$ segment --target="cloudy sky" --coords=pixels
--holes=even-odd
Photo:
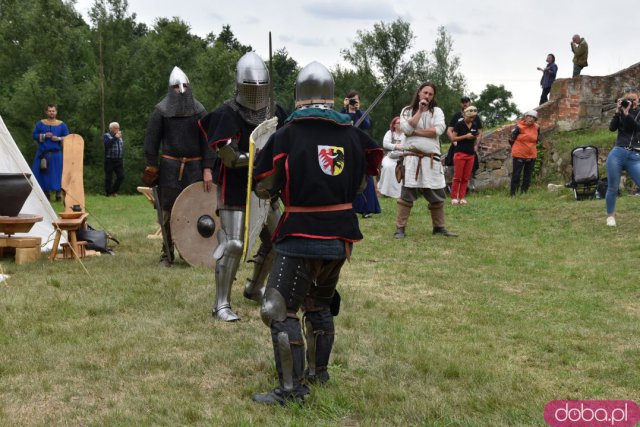
[[[547,53],[554,53],[559,68],[558,78],[572,77],[572,55],[569,45],[572,35],[578,32],[589,44],[589,65],[582,74],[598,76],[610,74],[639,62],[636,32],[638,11],[638,0],[617,0],[611,3],[592,0],[541,0],[531,1],[483,0],[474,2],[407,0],[402,1],[380,0],[306,0],[250,1],[193,0],[178,2],[174,0],[129,0],[129,13],[135,13],[138,21],[153,25],[156,18],[177,16],[190,25],[193,33],[204,36],[210,32],[217,34],[227,23],[241,44],[250,44],[261,57],[268,59],[268,32],[272,32],[274,51],[283,47],[302,66],[316,59],[330,68],[342,62],[340,51],[351,47],[358,30],[370,31],[375,23],[383,21],[389,23],[400,17],[409,22],[416,37],[412,51],[433,49],[437,26],[444,26],[452,37],[454,52],[461,60],[461,70],[466,78],[469,91],[478,94],[489,84],[502,84],[513,93],[513,99],[523,112],[537,106],[541,90],[539,84],[541,73],[535,68],[544,67]],[[86,17],[93,0],[76,0],[76,9]]]

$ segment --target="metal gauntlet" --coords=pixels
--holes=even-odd
[[[222,161],[225,166],[232,169],[238,168],[247,167],[249,162],[249,158],[248,153],[242,152],[239,150],[238,143],[230,138],[224,145],[219,146],[217,153],[218,156]]]

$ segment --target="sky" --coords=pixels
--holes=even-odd
[[[466,78],[468,92],[478,94],[489,84],[502,85],[513,94],[513,100],[522,112],[537,107],[541,91],[540,84],[541,73],[536,67],[544,67],[547,53],[555,54],[559,78],[571,78],[573,65],[570,44],[573,33],[584,37],[589,46],[589,66],[582,71],[583,75],[601,76],[608,75],[640,62],[635,34],[637,25],[638,0],[618,0],[610,4],[593,0],[538,0],[534,1],[480,0],[475,2],[408,0],[399,1],[383,0],[299,0],[257,1],[188,0],[182,3],[171,0],[128,0],[130,14],[151,27],[157,18],[177,16],[191,27],[191,32],[203,37],[210,33],[218,34],[226,24],[242,44],[249,45],[264,59],[268,59],[268,33],[272,33],[273,51],[284,48],[301,67],[315,60],[330,68],[346,64],[342,59],[341,50],[350,49],[357,36],[357,31],[372,31],[375,23],[390,23],[400,18],[410,23],[415,36],[414,44],[407,56],[420,50],[432,51],[439,26],[444,26],[453,40],[453,54],[461,59],[460,71]],[[87,13],[94,0],[76,0],[76,9],[90,22]]]

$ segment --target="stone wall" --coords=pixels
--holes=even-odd
[[[640,62],[628,68],[608,76],[597,76],[581,75],[575,78],[557,79],[552,86],[549,102],[535,108],[538,112],[538,121],[543,135],[552,131],[566,131],[607,126],[614,112],[617,98],[621,96],[624,88],[640,86]],[[508,138],[516,122],[485,134],[479,149],[480,164],[475,185],[477,189],[504,187],[509,185],[511,173],[511,159]],[[567,163],[567,159],[551,158],[548,162],[555,168],[560,168],[562,162]],[[553,153],[552,147],[546,147],[549,153]],[[588,71],[588,67],[582,71]]]

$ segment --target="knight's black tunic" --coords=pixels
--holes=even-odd
[[[349,117],[331,110],[311,108],[297,111],[288,118],[285,126],[272,135],[264,148],[258,155],[254,171],[256,180],[272,183],[266,187],[272,195],[279,193],[285,207],[285,212],[282,216],[274,238],[276,242],[290,236],[314,239],[336,239],[352,242],[362,239],[356,215],[351,205],[361,187],[365,175],[376,176],[384,152],[370,136],[352,125]]]
[[[159,185],[163,193],[162,208],[170,211],[179,193],[190,184],[202,180],[202,169],[207,168],[213,168],[215,155],[201,135],[198,126],[198,120],[205,115],[206,111],[199,102],[194,100],[194,108],[186,112],[174,112],[163,107],[170,94],[162,102],[157,105],[148,122],[146,130],[144,144],[145,162],[146,166],[159,166]],[[183,163],[178,159],[190,159],[200,158],[200,160],[190,160]]]
[[[245,153],[249,151],[249,138],[256,126],[245,121],[240,113],[236,111],[227,104],[224,104],[200,120],[199,125],[208,143],[212,149],[216,150],[218,145],[232,139],[238,143],[239,150]],[[213,168],[213,179],[222,193],[222,203],[224,207],[231,207],[244,208],[246,202],[248,175],[248,167],[232,168],[226,167],[218,157]],[[279,119],[278,126],[280,127],[286,118],[286,112],[278,105],[275,112]]]

